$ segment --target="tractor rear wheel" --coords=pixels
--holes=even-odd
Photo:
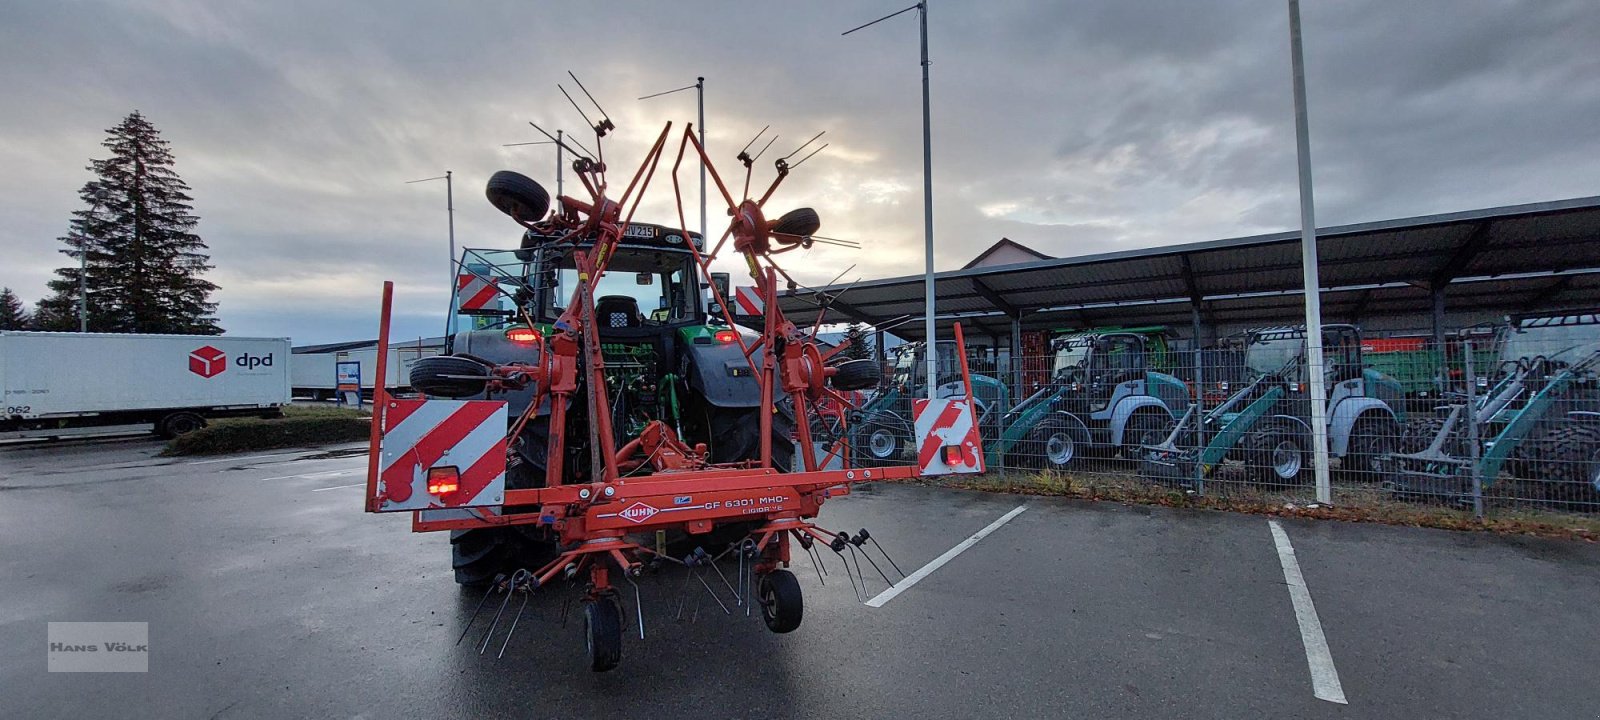
[[[1259,483],[1277,485],[1298,485],[1310,458],[1310,443],[1305,434],[1287,423],[1269,421],[1262,424],[1246,435],[1242,442],[1247,469],[1251,476]]]
[[[591,671],[604,672],[615,668],[620,662],[622,653],[621,642],[622,629],[621,624],[621,609],[612,597],[601,597],[586,602],[584,607],[586,648]]]
[[[1170,434],[1175,422],[1163,412],[1140,411],[1131,417],[1124,427],[1122,452],[1124,459],[1139,462],[1142,458],[1141,447],[1148,445],[1160,445]]]
[[[1350,433],[1347,450],[1340,465],[1342,479],[1357,482],[1379,482],[1389,474],[1389,456],[1399,448],[1401,431],[1398,424],[1386,416],[1358,418]]]
[[[803,618],[803,594],[797,579],[793,573],[787,570],[776,570],[761,576],[758,586],[758,597],[764,622],[772,632],[781,634],[791,632],[799,627]]]
[[[1552,495],[1560,500],[1578,502],[1593,502],[1600,497],[1600,426],[1571,424],[1552,430],[1538,446],[1538,455],[1533,461],[1535,475],[1544,482],[1551,484]]]

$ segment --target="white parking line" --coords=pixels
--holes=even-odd
[[[1322,700],[1342,704],[1347,703],[1320,621],[1297,561],[1294,550],[1286,533],[1277,521],[1269,519],[1269,525],[1276,547],[1299,627],[1313,685],[1314,696]]]
[[[357,487],[363,487],[367,484],[364,482],[360,483],[313,489],[312,492],[318,492]]]
[[[901,581],[895,584],[867,602],[870,607],[879,608],[954,558],[974,545],[979,541],[1026,510],[1026,504],[1017,507],[950,549]]]

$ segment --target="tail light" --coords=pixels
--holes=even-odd
[[[519,344],[536,344],[542,341],[542,335],[537,329],[525,327],[514,327],[505,331],[505,336],[508,341]]]
[[[430,494],[437,495],[443,495],[456,492],[459,487],[459,470],[454,465],[429,468],[427,479],[427,489]]]
[[[719,330],[714,333],[714,338],[719,342],[725,344],[734,343],[738,337],[736,331],[730,330]]]

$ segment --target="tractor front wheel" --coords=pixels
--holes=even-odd
[[[1306,435],[1286,423],[1271,422],[1266,423],[1250,432],[1244,439],[1243,446],[1247,466],[1250,473],[1257,482],[1278,485],[1298,485],[1310,458],[1310,443]]]
[[[1071,468],[1082,456],[1085,449],[1083,438],[1065,422],[1060,420],[1048,420],[1033,432],[1025,443],[1028,452],[1023,454],[1023,461],[1027,466],[1059,471],[1065,471]]]

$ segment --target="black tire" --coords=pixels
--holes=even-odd
[[[176,412],[161,417],[155,425],[156,433],[161,437],[170,440],[203,428],[207,425],[206,419],[196,413],[190,412]]]
[[[453,355],[421,358],[414,363],[409,375],[409,381],[412,388],[429,396],[448,398],[462,398],[483,394],[490,375],[490,367],[477,359]]]
[[[1298,485],[1306,475],[1306,470],[1311,458],[1310,440],[1304,432],[1284,422],[1265,421],[1245,435],[1241,443],[1247,471],[1256,482],[1271,485]]]
[[[769,228],[772,233],[798,237],[808,237],[815,234],[820,228],[820,219],[815,209],[802,207],[789,211],[770,224]]]
[[[476,530],[451,530],[450,535],[452,562],[455,582],[462,587],[477,589],[487,587],[497,575],[508,572],[515,561],[515,554],[512,548],[514,537],[503,528]]]
[[[880,421],[868,420],[852,431],[852,466],[857,467],[871,467],[897,463],[910,443],[909,431],[903,427],[904,423],[896,421]]]
[[[1026,438],[1023,453],[1012,453],[1020,456],[1020,465],[1030,468],[1066,471],[1081,463],[1087,448],[1086,439],[1069,424],[1062,420],[1053,418],[1039,424]]]
[[[1600,426],[1569,424],[1550,431],[1538,446],[1537,456],[1533,461],[1533,472],[1541,481],[1550,484],[1551,496],[1563,501],[1584,502],[1600,501]]]
[[[791,571],[781,569],[765,574],[760,578],[758,586],[758,596],[763,621],[772,632],[781,634],[792,632],[801,625],[803,618],[803,593],[796,577]]]
[[[584,607],[586,648],[590,669],[595,672],[604,672],[613,669],[620,663],[622,654],[622,643],[621,610],[613,598],[602,597],[598,599],[586,602]]]
[[[882,382],[882,370],[878,363],[871,359],[858,359],[846,361],[837,365],[835,374],[830,377],[830,384],[834,389],[844,391],[863,390],[876,387]]]
[[[710,407],[708,411],[708,422],[711,435],[711,456],[713,462],[720,463],[754,460],[760,457],[760,408],[722,408]],[[788,472],[794,465],[794,445],[791,435],[794,421],[787,414],[774,412],[772,427],[772,465],[783,472]]]
[[[1124,460],[1141,461],[1141,448],[1146,445],[1160,445],[1170,434],[1175,421],[1165,412],[1157,411],[1152,412],[1142,410],[1131,417],[1124,427],[1121,450]]]
[[[519,173],[504,170],[495,173],[486,184],[486,196],[492,205],[521,224],[535,223],[543,219],[550,207],[550,195],[539,183]]]
[[[1352,482],[1380,482],[1390,474],[1388,458],[1401,447],[1401,428],[1392,418],[1381,415],[1374,417],[1360,417],[1353,425],[1345,454],[1340,462],[1340,475],[1342,480]]]

